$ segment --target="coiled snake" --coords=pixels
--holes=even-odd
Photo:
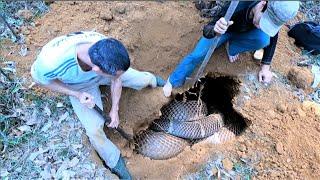
[[[234,137],[238,130],[237,126],[225,126],[222,113],[218,113],[207,115],[208,111],[206,105],[201,101],[196,101],[173,101],[161,108],[161,115],[159,119],[154,120],[147,130],[145,130],[137,134],[134,138],[136,145],[136,150],[141,154],[151,158],[152,159],[167,159],[178,155],[186,146],[190,145],[191,140],[200,140],[205,138],[212,143],[217,143],[224,142],[233,137]]]

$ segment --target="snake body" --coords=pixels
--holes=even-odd
[[[221,114],[217,113],[218,114],[212,114],[208,116],[200,118],[196,121],[184,121],[186,122],[181,121],[175,122],[176,121],[171,121],[167,119],[158,119],[154,121],[153,122],[150,127],[150,129],[157,131],[163,131],[169,134],[179,137],[189,139],[200,139],[205,138],[212,135],[220,129],[223,125],[223,117]]]
[[[191,121],[196,120],[207,115],[208,111],[206,105],[201,101],[196,101],[192,100],[194,101],[185,101],[187,102],[179,101],[173,101],[168,104],[163,106],[160,110],[161,111],[161,115],[160,117],[161,119],[165,119],[173,121]]]
[[[167,159],[173,157],[182,152],[184,148],[190,144],[188,140],[199,140],[204,139],[204,141],[216,144],[228,141],[233,138],[241,132],[242,126],[241,124],[229,125],[224,125],[224,119],[222,113],[215,113],[208,115],[208,111],[206,105],[201,101],[189,101],[185,102],[181,101],[173,101],[159,109],[161,112],[160,118],[153,121],[147,130],[142,131],[136,135],[134,139],[136,143],[136,150],[141,154],[151,158],[152,159]]]
[[[137,144],[136,145],[136,150],[141,154],[151,158],[152,159],[162,160],[171,158],[179,154],[185,147],[189,145],[188,141],[178,137],[173,136],[164,132],[157,132],[150,130],[143,130],[145,131],[141,131],[138,135],[136,135],[134,139]]]

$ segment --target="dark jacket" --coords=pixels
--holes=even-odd
[[[253,19],[249,17],[249,16],[251,9],[260,1],[241,1],[237,7],[231,19],[235,23],[229,27],[227,31],[228,32],[235,32],[240,33],[247,32],[251,30],[256,28],[253,23]],[[274,54],[277,42],[278,36],[278,34],[274,35],[276,36],[270,38],[270,44],[266,47],[264,49],[264,53],[263,58],[261,62],[263,64],[267,64],[267,65],[271,64],[272,59]],[[215,17],[205,26],[204,27],[203,32],[203,36],[209,39],[214,38],[215,34],[213,29],[215,24],[220,18],[224,16],[226,12],[229,5],[228,3],[226,6],[222,8],[221,13],[219,13],[220,16]]]

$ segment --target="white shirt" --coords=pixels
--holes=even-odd
[[[83,43],[94,43],[107,37],[99,33],[90,31],[88,32],[79,32],[73,33],[63,36],[57,37],[52,40],[43,47],[35,62],[33,64],[31,68],[31,74],[34,80],[39,83],[44,85],[49,84],[52,80],[57,79],[67,84],[73,84],[87,82],[97,76],[98,76],[95,72],[91,71],[86,72],[82,70],[78,63],[76,50],[76,46]]]

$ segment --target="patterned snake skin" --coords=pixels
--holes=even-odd
[[[158,119],[154,121],[153,122],[150,127],[150,129],[157,131],[163,131],[172,135],[183,138],[190,139],[200,139],[205,138],[212,135],[220,129],[224,125],[223,121],[223,117],[222,115],[218,113],[219,114],[212,114],[208,116],[200,118],[196,121],[185,121],[187,122],[180,121],[171,121],[167,119]]]
[[[160,119],[156,119],[147,130],[142,131],[133,138],[136,144],[135,150],[139,153],[153,159],[168,159],[177,155],[184,150],[186,146],[190,145],[188,140],[195,140],[197,141],[205,138],[203,142],[207,142],[215,144],[222,143],[230,140],[240,133],[242,128],[241,124],[229,125],[224,125],[224,119],[222,114],[218,113],[207,115],[208,111],[206,106],[203,102],[193,101],[182,102],[176,101],[172,101],[172,102],[162,107]]]
[[[136,143],[136,149],[139,153],[152,159],[160,160],[167,159],[171,158],[179,154],[185,147],[189,145],[187,140],[185,140],[181,138],[173,136],[164,132],[157,132],[150,130],[141,131],[141,132],[133,138]]]
[[[196,120],[207,115],[208,111],[206,105],[201,101],[196,101],[191,101],[184,102],[178,101],[173,101],[168,104],[164,106],[160,109],[161,113],[160,119],[165,119],[173,121],[191,121]]]

